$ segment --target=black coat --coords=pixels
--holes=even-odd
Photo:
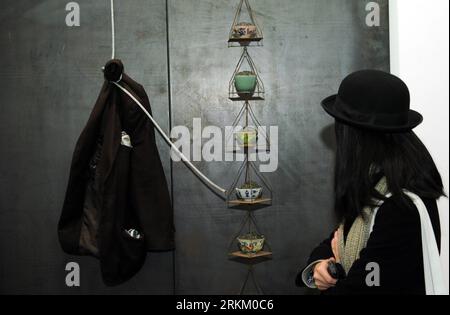
[[[155,142],[154,127],[139,107],[124,93],[111,83],[106,81],[103,86],[88,122],[77,143],[73,157],[67,191],[58,228],[59,239],[63,249],[66,253],[74,255],[90,255],[99,258],[104,282],[108,285],[117,285],[126,281],[139,271],[145,260],[147,251],[165,251],[174,249],[174,235],[173,212],[166,180]],[[133,94],[151,112],[149,100],[142,86],[123,73],[120,84]],[[132,148],[121,144],[123,130],[131,137]],[[143,237],[134,237],[126,231],[135,230]],[[123,67],[119,61],[114,61],[113,66]]]
[[[426,294],[425,285],[422,246],[420,217],[418,211],[411,201],[411,208],[398,206],[399,202],[393,197],[386,201],[380,208],[375,221],[374,229],[370,237],[366,248],[361,251],[359,260],[354,263],[345,280],[340,280],[335,287],[328,290],[325,294],[334,295],[363,295],[367,294],[412,295],[422,295]],[[440,247],[441,234],[438,208],[435,200],[423,199],[431,219],[436,238]],[[308,261],[308,265],[318,260],[328,259],[333,257],[331,245],[332,236],[320,244],[312,253]],[[380,287],[367,287],[366,278],[369,273],[366,269],[367,263],[376,262],[380,267]],[[299,286],[304,286],[300,272],[295,282]]]

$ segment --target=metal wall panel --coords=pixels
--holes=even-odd
[[[121,294],[160,293],[171,294],[173,290],[173,253],[150,254],[142,271],[127,284],[113,289],[107,288],[102,284],[98,262],[94,259],[65,256],[58,243],[56,229],[68,180],[70,161],[76,141],[90,114],[103,82],[101,68],[111,56],[111,39],[109,1],[78,0],[81,12],[81,27],[68,28],[65,23],[65,2],[57,0],[34,1],[30,0],[3,1],[0,19],[1,30],[0,36],[1,56],[0,96],[1,100],[0,129],[1,156],[0,171],[0,253],[0,293],[65,293]],[[123,60],[127,73],[145,86],[151,99],[154,114],[163,127],[168,130],[169,110],[167,93],[166,22],[165,0],[134,0],[130,1],[116,1],[117,57]],[[65,264],[71,261],[79,262],[81,269],[81,287],[77,289],[65,287]],[[160,153],[166,167],[166,174],[170,175],[169,150],[160,142]]]
[[[259,0],[251,2],[264,33],[264,47],[249,48],[250,53],[259,70],[266,89],[266,101],[253,105],[263,125],[279,125],[279,170],[268,176],[274,188],[274,207],[258,211],[256,217],[270,241],[275,255],[272,261],[256,266],[256,274],[264,291],[273,294],[302,293],[294,285],[294,278],[299,267],[304,264],[312,248],[330,234],[335,224],[332,212],[333,142],[332,121],[318,105],[322,99],[336,91],[341,79],[350,72],[364,68],[389,69],[388,18],[387,1],[381,1],[381,28],[369,28],[365,23],[367,1],[351,0]],[[227,39],[238,1],[218,0],[173,0],[169,2],[173,124],[192,126],[192,117],[200,117],[204,125],[231,125],[241,106],[228,100],[228,84],[241,53],[240,48],[227,48]],[[237,232],[244,213],[227,209],[225,203],[200,184],[182,165],[176,164],[174,168],[174,183],[177,235],[176,272],[177,294],[232,294],[238,292],[246,274],[246,267],[228,260],[227,251],[231,237]],[[223,186],[231,185],[239,163],[212,163],[198,162],[198,166]]]
[[[177,241],[174,273],[172,253],[150,254],[143,270],[127,284],[113,289],[106,288],[101,282],[98,264],[94,259],[70,257],[63,254],[57,240],[56,230],[67,182],[70,160],[76,140],[87,120],[102,83],[100,68],[111,55],[109,1],[78,0],[81,10],[81,27],[70,28],[65,25],[65,2],[54,0],[6,0],[0,13],[1,76],[0,81],[0,143],[2,148],[0,158],[0,293],[54,293],[169,294],[174,291],[180,294],[230,294],[238,291],[246,272],[245,267],[228,260],[227,251],[231,237],[236,231],[244,213],[227,210],[224,201],[207,189],[180,163],[173,164],[173,183]],[[332,213],[333,144],[332,121],[320,108],[319,101],[335,91],[342,77],[351,71],[363,68],[389,69],[388,11],[387,0],[381,0],[381,28],[368,28],[365,23],[367,0],[252,0],[252,4],[265,35],[264,46],[250,50],[266,86],[266,101],[254,106],[262,124],[280,126],[279,170],[268,176],[275,190],[275,206],[258,212],[257,217],[275,252],[273,260],[256,267],[257,276],[266,292],[276,294],[303,293],[292,285],[296,271],[305,261],[312,247],[326,236],[335,224]],[[240,108],[227,99],[228,83],[240,55],[240,48],[227,48],[226,41],[238,1],[222,0],[169,0],[171,101],[169,105],[165,0],[116,1],[117,56],[123,60],[127,73],[144,85],[150,97],[155,118],[168,130],[170,108],[172,113],[172,124],[192,127],[193,117],[201,117],[204,125],[229,126]],[[224,187],[230,185],[240,163],[197,162],[198,167]],[[81,264],[81,287],[73,290],[65,286],[65,264],[71,260]],[[168,149],[159,138],[160,153],[170,183],[171,166]]]

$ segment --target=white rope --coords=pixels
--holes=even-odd
[[[111,21],[112,39],[112,55],[111,59],[115,59],[115,27],[114,10],[114,0],[111,0]]]
[[[187,157],[176,147],[158,124],[151,115],[141,103],[126,89],[116,82],[111,82],[115,85],[130,97],[142,110],[146,114],[160,134],[171,148],[174,152],[175,151],[182,160],[188,167],[206,183],[221,193],[226,194],[227,191],[219,186],[213,182],[207,177],[191,163]]]
[[[188,167],[206,183],[221,193],[226,194],[226,190],[222,188],[213,182],[207,177],[191,163],[187,157],[174,145],[170,139],[141,103],[127,90],[117,83],[121,81],[122,77],[116,82],[110,82],[115,85],[130,97],[143,111],[148,117],[163,138],[171,148],[174,152],[175,151],[182,160]],[[111,6],[111,20],[112,42],[112,58],[110,59],[115,59],[115,32],[114,9],[114,0],[110,0]]]

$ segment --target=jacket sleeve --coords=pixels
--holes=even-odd
[[[335,287],[328,290],[325,294],[334,295],[390,294],[424,294],[423,261],[421,249],[420,218],[415,208],[407,209],[397,206],[394,200],[388,199],[379,210],[375,222],[374,228],[366,247],[360,254],[360,259],[356,261],[345,279],[339,281]]]
[[[298,272],[296,279],[296,286],[300,287],[311,286],[305,283],[305,274],[304,274],[307,269],[311,269],[314,265],[314,263],[319,261],[328,259],[334,256],[332,251],[331,242],[333,238],[334,234],[333,232],[332,235],[317,246],[312,252],[307,262],[306,266]]]
[[[323,241],[320,245],[313,250],[308,260],[308,265],[314,262],[315,261],[328,259],[334,257],[331,245],[332,240],[334,236],[334,231],[331,236],[327,239]]]

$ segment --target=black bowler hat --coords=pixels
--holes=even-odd
[[[410,109],[410,96],[409,89],[403,81],[395,76],[385,72],[373,70],[362,70],[354,73],[345,78],[341,84],[338,94],[329,97],[322,101],[322,105],[326,112],[332,116],[337,120],[353,126],[380,132],[391,133],[407,132],[413,129],[423,122],[423,116],[417,112]]]

